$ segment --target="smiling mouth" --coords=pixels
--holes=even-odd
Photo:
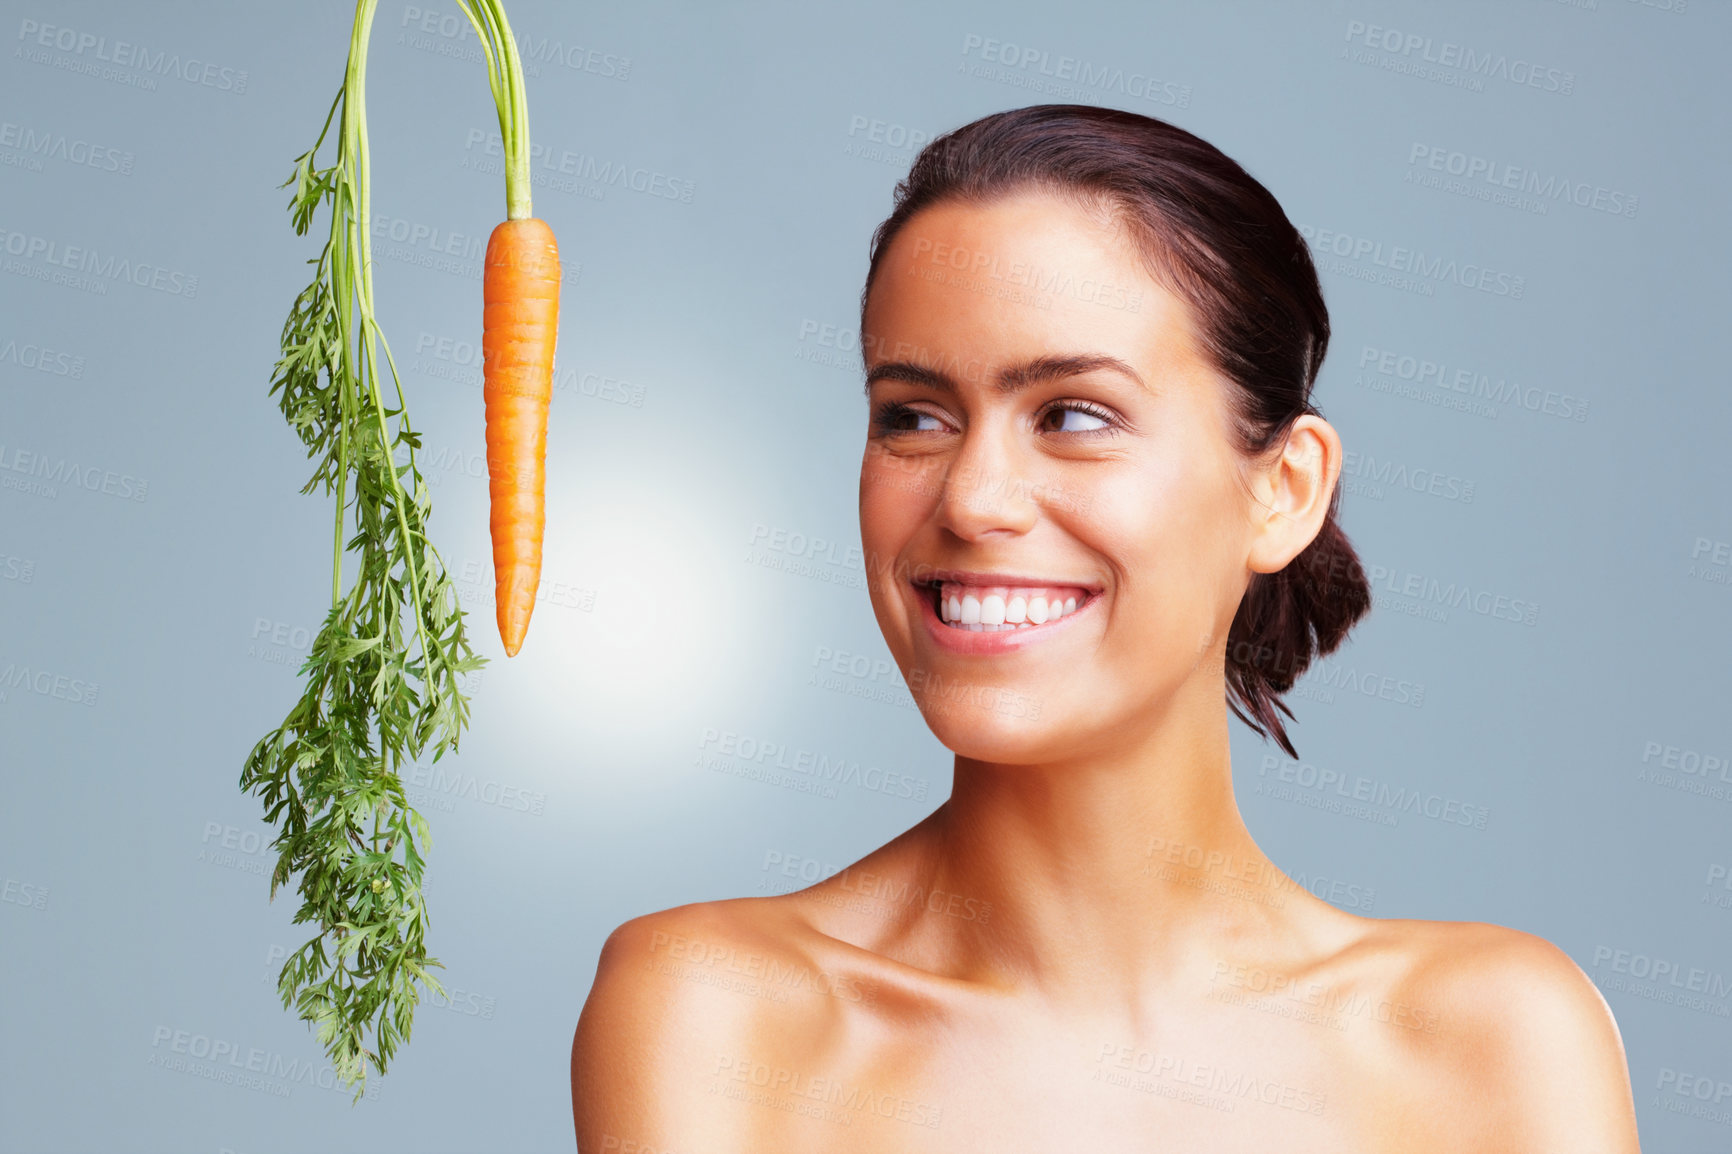
[[[1066,618],[1096,595],[1085,587],[1064,585],[1004,585],[970,584],[953,581],[928,581],[918,583],[924,594],[932,598],[938,618],[947,627],[969,632],[992,632],[1033,629]]]

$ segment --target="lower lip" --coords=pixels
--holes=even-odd
[[[962,655],[991,655],[1012,653],[1051,637],[1064,633],[1075,618],[1091,610],[1100,594],[1092,594],[1073,612],[1059,619],[1025,629],[990,631],[977,631],[955,628],[944,623],[937,613],[935,592],[930,587],[912,586],[922,607],[921,614],[929,635],[940,648]]]

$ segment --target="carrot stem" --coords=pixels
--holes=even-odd
[[[503,147],[508,221],[533,217],[526,90],[517,44],[500,0],[458,0],[459,5],[471,22],[480,38],[499,121]]]
[[[365,71],[372,20],[379,0],[359,0],[345,83],[343,128],[345,151],[345,178],[356,210],[348,217],[349,241],[359,254],[360,282],[356,298],[359,308],[358,350],[383,452],[390,454],[392,439],[380,389],[374,340],[383,338],[375,319],[370,238],[370,195],[368,143],[365,98]],[[403,561],[410,588],[418,639],[430,665],[437,660],[438,649],[430,643],[423,618],[420,575],[414,549],[405,548]],[[406,544],[412,541],[404,509],[405,496],[394,466],[388,471],[398,529]],[[439,682],[427,671],[434,696],[440,695]],[[345,307],[350,294],[343,292],[341,299]],[[407,432],[406,411],[401,414]],[[345,316],[344,331],[350,331]]]

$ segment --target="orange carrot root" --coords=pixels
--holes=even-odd
[[[491,234],[485,258],[483,355],[486,453],[489,473],[490,521],[496,588],[497,622],[507,656],[515,656],[523,642],[534,607],[540,574],[545,517],[544,496],[546,427],[551,395],[561,273],[554,233],[544,221],[534,217],[502,222]]]

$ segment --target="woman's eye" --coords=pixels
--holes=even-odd
[[[1109,416],[1091,406],[1071,404],[1053,407],[1041,416],[1042,429],[1049,432],[1078,433],[1098,432],[1113,427]]]
[[[1055,405],[1039,415],[1036,420],[1038,432],[1085,435],[1108,434],[1120,425],[1111,412],[1094,405],[1082,402],[1070,402]],[[873,428],[880,436],[907,433],[945,432],[949,427],[944,419],[933,413],[898,402],[881,405],[874,411]]]
[[[940,419],[929,413],[900,404],[889,404],[881,407],[875,415],[874,423],[881,432],[917,432],[942,431],[944,426]]]

